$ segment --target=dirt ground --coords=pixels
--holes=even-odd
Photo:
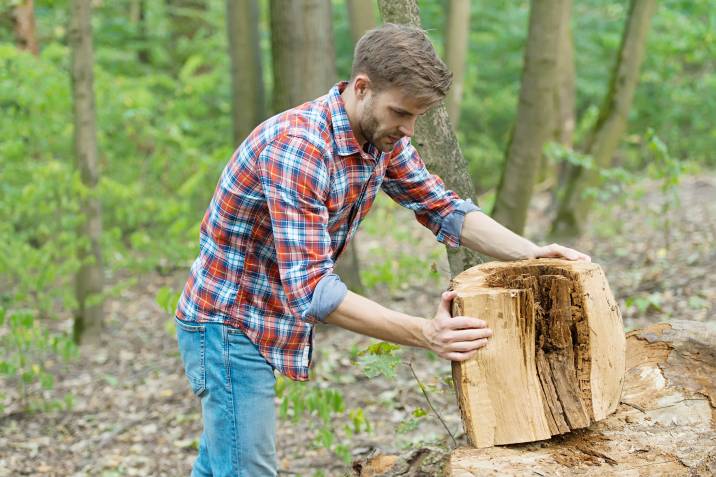
[[[170,318],[155,302],[156,291],[163,286],[180,289],[186,277],[185,270],[170,277],[154,274],[141,277],[138,284],[106,303],[108,331],[102,344],[82,346],[80,358],[69,365],[49,364],[57,370],[58,380],[48,397],[60,397],[72,391],[75,403],[71,411],[24,414],[16,412],[12,387],[1,381],[0,386],[8,395],[5,416],[0,417],[0,477],[24,475],[43,476],[189,476],[201,427],[199,403],[191,393],[182,370]],[[661,200],[657,184],[647,185],[647,194],[636,203],[621,205],[616,201],[592,219],[589,232],[573,245],[588,254],[603,267],[621,307],[626,330],[672,319],[715,320],[716,294],[716,176],[685,177],[679,189],[680,204],[671,211],[670,245],[667,249],[662,218],[658,211]],[[407,367],[400,367],[396,379],[370,378],[350,362],[350,349],[365,347],[372,340],[337,329],[320,328],[317,338],[315,386],[329,386],[344,394],[346,408],[362,408],[373,429],[346,439],[356,460],[376,450],[388,453],[429,445],[447,448],[452,444],[440,422],[432,414],[421,418],[413,431],[397,433],[398,424],[405,422],[416,408],[428,408]],[[296,423],[279,420],[277,439],[281,476],[350,475],[350,469],[334,454],[312,443],[317,431],[307,418]],[[450,373],[450,363],[432,358],[424,350],[403,349],[403,361],[411,361],[420,379],[432,389],[430,397],[459,441],[464,442],[455,396],[444,380]],[[368,295],[384,304],[414,315],[432,316],[440,293],[448,283],[447,263],[443,257],[433,265],[440,274],[441,287],[432,280],[391,291],[379,288]],[[377,244],[396,250],[407,247],[418,257],[431,257],[437,246],[430,233],[420,227],[407,211],[400,211],[398,222],[408,229],[409,244],[361,232],[357,241],[364,268],[372,266],[372,255]],[[546,227],[545,211],[547,196],[537,195],[530,213],[528,236],[538,241]]]

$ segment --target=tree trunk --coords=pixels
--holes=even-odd
[[[137,34],[137,39],[139,43],[137,50],[137,59],[140,63],[147,64],[151,62],[146,23],[146,7],[145,0],[132,0],[130,7],[130,19],[133,25],[135,26]]]
[[[18,48],[29,51],[37,57],[39,54],[39,47],[37,39],[36,28],[33,4],[33,0],[21,0],[14,8],[12,14],[16,41]]]
[[[554,94],[556,118],[556,125],[554,133],[554,140],[565,146],[571,148],[573,143],[573,136],[576,123],[575,119],[576,97],[576,74],[571,26],[572,0],[563,0],[560,25],[557,65],[557,88]]]
[[[188,54],[186,45],[187,41],[193,39],[198,32],[204,28],[208,28],[208,24],[204,17],[206,13],[207,7],[206,0],[167,0],[167,4],[169,39],[171,43],[168,49],[172,56],[174,61],[173,68],[180,69],[190,55]]]
[[[585,429],[545,441],[480,449],[463,447],[448,454],[444,448],[419,448],[403,456],[379,455],[368,460],[353,464],[360,477],[402,477],[426,475],[453,477],[502,476],[506,475],[561,476],[582,475],[590,477],[619,475],[641,477],[705,476],[716,475],[716,336],[716,328],[713,323],[673,320],[628,333],[626,337],[625,381],[619,405],[615,413]]]
[[[589,426],[593,422],[603,419],[616,409],[623,384],[624,370],[624,339],[622,318],[603,272],[597,264],[552,259],[514,262],[491,262],[472,268],[455,277],[452,284],[458,295],[453,304],[456,315],[479,316],[494,330],[490,345],[470,361],[453,363],[453,373],[465,429],[472,445],[479,447],[535,441]]]
[[[259,18],[257,0],[227,0],[227,24],[229,52],[231,63],[233,135],[235,146],[239,145],[257,125],[266,117],[265,100],[259,38],[258,26]]]
[[[674,320],[629,333],[626,338],[626,370],[624,388],[617,412],[584,431],[545,442],[484,449],[459,449],[452,454],[446,474],[451,477],[466,477],[490,475],[579,475],[590,476],[623,475],[651,477],[658,476],[703,476],[716,474],[716,337],[716,329],[707,323]]]
[[[552,225],[552,235],[559,237],[577,236],[581,231],[591,206],[591,199],[584,197],[583,192],[587,189],[598,185],[600,170],[608,168],[627,125],[627,118],[639,77],[639,72],[645,51],[647,34],[656,5],[655,0],[632,0],[616,64],[611,76],[609,90],[601,109],[599,117],[586,143],[585,151],[593,158],[595,168],[588,170],[578,166],[567,165],[564,188],[557,193],[557,213]]]
[[[576,123],[575,119],[576,97],[576,76],[571,26],[572,0],[563,0],[562,19],[560,23],[560,32],[557,63],[557,81],[554,93],[554,104],[555,118],[554,129],[551,139],[569,149],[573,147],[573,136]],[[541,154],[541,166],[538,171],[538,182],[545,182],[554,185],[557,181],[555,176],[560,176],[567,162],[562,162],[557,168],[551,167],[546,155]]]
[[[562,10],[562,0],[537,1],[533,0],[531,4],[528,35],[516,123],[508,144],[505,163],[492,214],[493,218],[518,234],[522,234],[526,221],[528,208],[531,198],[544,145],[551,135],[554,118],[554,91],[557,78],[557,61],[561,16],[553,14]]]
[[[448,116],[447,109],[444,102],[440,102],[417,121],[415,135],[412,141],[429,170],[441,177],[447,187],[457,193],[461,198],[470,199],[477,203],[475,192],[465,159],[462,154]],[[396,1],[386,0],[379,0],[379,8],[385,22],[414,25],[420,28],[420,20],[419,11],[415,0]],[[478,254],[464,247],[452,249],[446,247],[452,276],[456,275],[466,269],[483,261]]]
[[[326,94],[336,80],[335,54],[332,27],[331,0],[306,0],[302,2],[287,0],[271,0],[271,20],[274,90],[274,111],[279,112],[320,96]]]
[[[450,0],[448,7],[448,16],[445,33],[446,49],[446,63],[453,74],[453,83],[446,100],[448,113],[453,129],[457,131],[460,115],[460,108],[462,99],[465,71],[470,29],[470,0]]]
[[[83,339],[96,340],[101,333],[103,313],[103,305],[100,297],[103,287],[102,257],[100,243],[102,228],[100,202],[96,195],[96,187],[99,178],[96,127],[96,114],[93,81],[93,55],[91,21],[91,0],[72,0],[68,33],[71,53],[71,72],[74,114],[74,138],[77,166],[80,172],[82,184],[87,190],[81,200],[85,220],[79,231],[79,235],[86,241],[87,245],[80,248],[79,259],[82,265],[76,276],[76,296],[79,306],[74,323],[74,337],[77,342]]]
[[[320,96],[326,94],[337,79],[330,0],[307,0],[301,3],[289,0],[271,0],[271,11],[272,48],[274,75],[274,111],[279,112]],[[362,293],[364,288],[360,279],[358,255],[355,240],[351,240],[336,265],[335,271],[352,291]]]
[[[351,34],[353,41],[353,45],[355,45],[362,35],[369,30],[375,28],[376,24],[374,5],[374,1],[356,0],[348,0],[347,4],[351,30]]]

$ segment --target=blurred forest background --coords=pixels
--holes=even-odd
[[[180,371],[171,318],[181,285],[198,250],[199,225],[221,171],[237,146],[254,126],[273,114],[326,93],[338,79],[349,79],[354,42],[366,30],[386,20],[399,21],[415,1],[304,0],[1,0],[0,5],[0,423],[0,475],[174,475],[188,473],[199,433],[198,404],[192,401]],[[677,316],[707,320],[716,299],[708,267],[715,265],[716,226],[711,216],[716,198],[716,10],[710,0],[631,0],[490,1],[420,0],[419,21],[455,75],[453,92],[436,114],[448,113],[452,129],[417,132],[426,162],[452,186],[450,176],[469,178],[455,189],[479,201],[483,209],[514,230],[536,240],[556,240],[582,248],[605,267],[629,327]],[[432,387],[454,430],[460,428],[445,364],[424,353],[369,345],[369,340],[321,331],[322,349],[311,388],[279,379],[280,408],[279,447],[286,475],[342,475],[351,459],[377,445],[414,446],[428,438],[445,439],[440,423],[427,416],[421,390]],[[341,267],[352,288],[389,305],[425,315],[462,262],[448,261],[442,248],[390,200],[380,196]],[[420,362],[428,384],[415,386],[403,363]],[[368,375],[400,380],[403,385],[364,383]],[[432,150],[429,145],[455,137],[460,144]],[[393,437],[400,422],[403,440]]]

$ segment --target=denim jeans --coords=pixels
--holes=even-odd
[[[178,344],[186,375],[194,394],[200,398],[203,421],[203,432],[200,439],[198,456],[192,470],[192,477],[212,476],[217,477],[229,476],[252,477],[276,476],[277,472],[275,445],[275,382],[274,369],[259,353],[257,347],[238,329],[218,323],[202,323],[183,321],[175,318]]]

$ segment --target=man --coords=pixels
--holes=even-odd
[[[192,476],[244,475],[253,477],[276,474],[275,444],[274,369],[295,380],[308,380],[314,323],[323,322],[390,342],[430,349],[445,359],[460,361],[473,357],[493,333],[478,317],[450,317],[451,292],[444,293],[433,320],[399,313],[347,290],[333,266],[370,207],[380,187],[402,205],[414,211],[418,221],[432,231],[439,241],[455,247],[461,244],[499,259],[554,257],[589,260],[588,256],[556,244],[540,247],[497,224],[469,201],[461,200],[437,177],[429,174],[410,141],[417,118],[445,96],[452,78],[422,30],[389,24],[366,33],[356,46],[351,81],[338,83],[326,95],[278,115],[261,124],[238,148],[223,172],[201,226],[200,255],[194,263],[176,311],[178,343],[193,392],[201,399],[204,427]]]

